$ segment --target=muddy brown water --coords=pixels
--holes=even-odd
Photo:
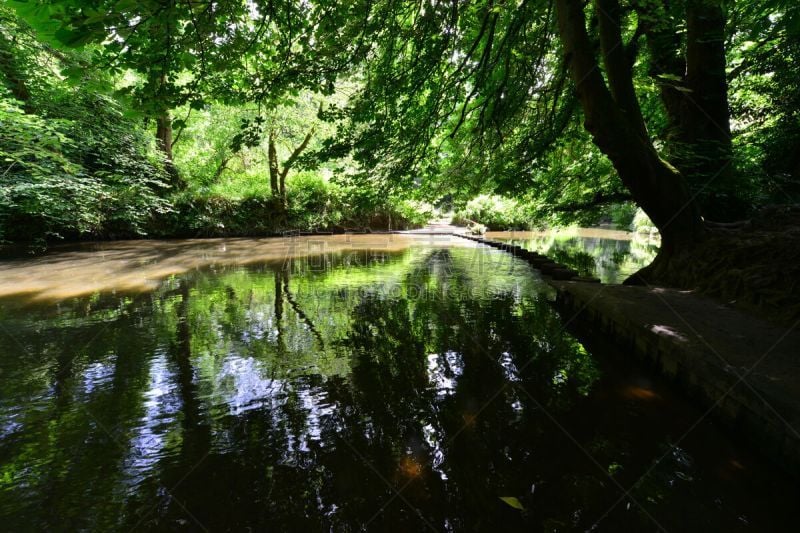
[[[795,484],[753,451],[742,447],[666,385],[611,347],[590,349],[569,333],[570,317],[559,316],[550,305],[551,291],[527,264],[504,253],[459,238],[373,235],[266,239],[121,242],[62,247],[40,258],[0,261],[0,528],[11,531],[74,530],[482,531],[486,530],[551,531],[781,531],[796,525],[799,493]]]

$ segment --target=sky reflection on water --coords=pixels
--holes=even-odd
[[[797,489],[704,421],[676,446],[671,446],[701,415],[648,373],[599,350],[590,351],[568,333],[547,301],[551,292],[525,263],[496,250],[471,246],[441,246],[423,242],[397,249],[336,251],[323,256],[240,264],[199,264],[163,279],[152,291],[103,291],[59,300],[30,298],[24,290],[0,300],[0,517],[9,529],[102,530],[224,529],[331,530],[484,530],[502,524],[506,530],[586,529],[602,518],[601,529],[652,530],[657,523],[668,529],[765,530],[786,526]],[[515,497],[525,510],[515,509],[500,498]],[[630,497],[620,496],[636,482]]]

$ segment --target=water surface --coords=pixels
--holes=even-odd
[[[792,525],[799,491],[781,473],[726,437],[711,422],[616,350],[584,346],[566,329],[571,317],[560,317],[549,305],[550,290],[526,264],[504,253],[463,240],[376,236],[351,240],[341,237],[275,241],[245,239],[94,244],[63,250],[35,260],[3,261],[0,306],[0,520],[7,531],[74,530],[482,531],[660,530],[775,531]]]
[[[604,283],[621,284],[625,279],[653,261],[660,245],[660,238],[656,235],[598,228],[569,228],[539,231],[489,232],[486,237],[510,242],[544,254],[558,262],[575,269],[582,275],[596,277]]]

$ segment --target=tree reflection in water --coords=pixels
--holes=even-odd
[[[597,277],[604,283],[621,283],[628,277],[652,262],[656,255],[660,244],[660,239],[649,235],[612,230],[584,228],[570,228],[563,230],[554,230],[538,232],[492,232],[492,238],[510,242],[544,254],[556,261],[574,269],[582,275]]]
[[[9,529],[217,529],[272,528],[279,530],[451,530],[588,528],[602,516],[604,527],[653,528],[651,516],[668,528],[710,523],[733,530],[751,525],[774,526],[789,518],[775,513],[776,501],[790,501],[798,492],[774,480],[775,473],[732,445],[710,425],[703,424],[677,448],[669,447],[700,415],[647,375],[591,354],[564,329],[564,322],[547,304],[547,291],[525,264],[493,250],[445,248],[418,247],[399,252],[338,253],[313,267],[301,260],[246,267],[213,267],[168,279],[156,292],[130,297],[105,293],[0,315],[7,340],[0,347],[0,459],[0,514]],[[624,492],[663,455],[664,459],[616,506]],[[499,497],[515,496],[526,510],[514,509]]]

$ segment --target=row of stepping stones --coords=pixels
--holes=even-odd
[[[560,264],[537,252],[525,249],[520,246],[505,242],[492,240],[477,236],[465,235],[461,235],[462,237],[472,241],[490,246],[510,253],[525,260],[544,274],[555,280],[569,280],[596,283],[600,283],[599,279],[592,277],[588,277],[580,276],[577,272],[570,268]]]

